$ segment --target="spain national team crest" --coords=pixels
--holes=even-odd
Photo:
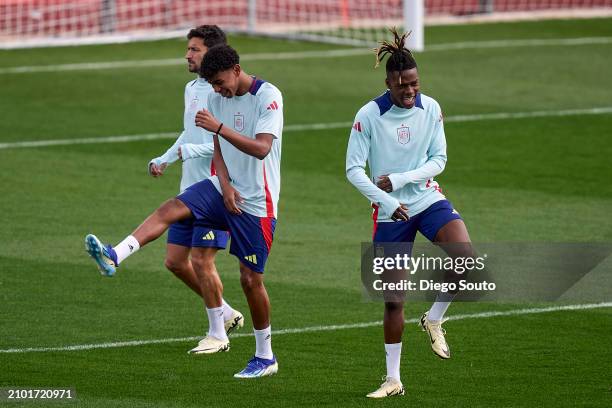
[[[234,129],[239,132],[244,130],[245,123],[244,122],[244,115],[239,113],[238,113],[234,115]]]
[[[407,144],[410,140],[410,132],[409,127],[404,126],[397,129],[398,141],[401,144]]]
[[[197,96],[193,99],[191,100],[189,110],[192,111],[196,111],[198,106],[198,100]]]

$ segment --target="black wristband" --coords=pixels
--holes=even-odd
[[[219,136],[220,136],[220,132],[223,126],[223,124],[222,122],[216,132],[216,135]]]

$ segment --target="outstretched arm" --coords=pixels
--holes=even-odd
[[[179,146],[178,151],[178,155],[183,161],[194,158],[207,157],[212,157],[214,150],[214,144],[212,143],[194,144],[190,143],[186,143]]]
[[[168,148],[166,152],[162,155],[156,158],[150,160],[148,164],[148,171],[153,177],[157,177],[162,175],[167,165],[173,163],[179,159],[178,151],[179,147],[183,142],[184,136],[184,130],[171,147]]]

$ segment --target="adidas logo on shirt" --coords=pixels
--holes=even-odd
[[[209,231],[207,234],[202,237],[202,240],[213,240],[215,239],[215,235],[213,231]]]
[[[276,101],[273,101],[267,108],[267,110],[278,110],[278,105]]]
[[[257,264],[257,260],[256,255],[248,255],[250,256],[246,256],[243,258],[250,262],[254,264]]]
[[[353,129],[357,130],[359,132],[363,131],[362,130],[361,124],[360,122],[356,122],[353,126]]]

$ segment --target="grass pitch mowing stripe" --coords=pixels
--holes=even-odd
[[[75,345],[60,347],[18,348],[0,350],[0,353],[18,353],[41,352],[74,351],[82,351],[96,349],[128,347],[135,346],[192,341],[200,340],[200,337],[191,337],[158,339],[90,344]],[[532,308],[518,309],[503,311],[496,311],[467,314],[462,314],[450,316],[448,320],[480,319],[485,318],[509,316],[515,316],[563,311],[586,310],[601,308],[612,307],[612,301],[592,304],[581,304],[558,306],[554,306],[542,308]],[[353,329],[380,326],[382,321],[335,325],[317,326],[298,328],[294,328],[275,330],[273,335],[295,334]],[[252,337],[253,333],[238,333],[231,336],[232,338],[245,337]],[[416,323],[420,320],[416,318],[404,321],[409,324]]]
[[[185,344],[152,345],[136,349],[128,348],[93,350],[87,353],[49,353],[5,354],[1,359],[7,369],[0,372],[0,384],[7,386],[53,387],[70,386],[76,390],[78,406],[97,407],[119,406],[132,407],[262,407],[314,406],[327,407],[406,406],[487,407],[512,407],[609,406],[609,385],[602,378],[602,367],[609,366],[609,357],[600,349],[609,336],[605,330],[592,330],[607,326],[611,309],[594,310],[509,317],[505,319],[469,320],[450,326],[448,336],[453,352],[453,359],[442,361],[433,355],[427,335],[414,326],[406,328],[401,371],[408,394],[404,397],[372,402],[364,396],[378,386],[385,369],[382,328],[315,333],[278,338],[273,347],[281,368],[278,375],[256,381],[240,381],[232,377],[253,354],[253,338],[241,338],[233,341],[231,352],[199,357],[187,354]]]
[[[177,132],[166,132],[162,133],[157,133],[137,135],[128,135],[88,138],[62,139],[19,142],[0,143],[0,149],[28,148],[67,145],[106,143],[120,143],[149,140],[166,139],[171,139],[177,137]],[[444,119],[447,122],[467,122],[491,120],[517,119],[528,118],[555,117],[586,115],[599,115],[612,113],[612,107],[594,107],[596,108],[578,109],[573,109],[553,111],[515,112],[503,112],[487,114],[463,115],[450,116]],[[330,123],[321,123],[289,125],[284,127],[284,132],[291,132],[315,130],[324,130],[346,128],[351,126],[352,122],[332,122]]]
[[[612,37],[580,37],[576,38],[552,39],[495,40],[491,41],[474,41],[438,44],[428,45],[424,52],[434,52],[464,50],[493,49],[518,47],[569,46],[608,44],[612,44]],[[14,74],[52,72],[63,72],[135,68],[143,68],[185,65],[185,60],[178,58],[170,58],[166,59],[159,59],[116,61],[104,61],[88,63],[78,63],[36,66],[23,66],[0,68],[0,74]],[[362,48],[352,49],[338,49],[315,51],[245,54],[241,56],[241,61],[275,61],[318,58],[317,59],[358,56],[372,54],[371,50]]]

